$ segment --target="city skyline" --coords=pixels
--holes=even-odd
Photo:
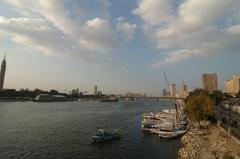
[[[195,0],[136,0],[130,1],[124,0],[120,1],[100,0],[90,1],[54,0],[50,1],[44,0],[33,2],[29,0],[0,0],[0,40],[1,44],[0,51],[0,57],[4,57],[6,51],[8,65],[5,77],[4,88],[27,88],[32,89],[36,88],[45,89],[70,90],[78,88],[83,91],[93,92],[93,88],[96,84],[99,89],[105,93],[123,94],[129,92],[147,93],[149,95],[161,95],[164,88],[168,88],[163,75],[166,71],[170,84],[177,84],[177,91],[181,88],[183,80],[190,89],[202,88],[201,75],[205,73],[217,73],[219,89],[224,89],[224,81],[228,79],[235,74],[239,74],[240,44],[240,4],[235,0],[223,1],[211,0],[207,1]]]

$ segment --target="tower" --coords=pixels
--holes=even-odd
[[[94,89],[94,95],[97,96],[97,86],[95,84]]]
[[[3,90],[4,84],[5,75],[6,69],[6,54],[5,52],[4,58],[1,65],[0,79],[0,90]]]
[[[203,74],[202,77],[203,89],[208,91],[210,92],[214,92],[212,91],[218,90],[217,78],[217,74],[216,73],[213,73],[209,74]]]

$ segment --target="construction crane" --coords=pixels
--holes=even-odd
[[[170,85],[170,84],[167,78],[166,72],[164,72],[164,77],[168,87],[170,93],[171,90]]]
[[[179,116],[178,107],[178,105],[174,102],[174,98],[173,95],[171,100],[173,101],[174,106],[176,110],[176,116],[174,124],[175,123],[176,125],[176,122]],[[170,97],[172,95],[172,91],[170,85],[170,84],[167,78],[166,72],[164,72],[164,77],[168,86],[170,94]]]

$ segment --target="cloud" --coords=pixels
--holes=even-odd
[[[72,17],[70,11],[65,8],[67,1],[61,0],[41,0],[37,1],[27,0],[4,0],[19,11],[19,17],[15,18],[0,17],[0,31],[5,33],[5,35],[10,35],[12,40],[17,43],[22,45],[29,46],[46,54],[51,54],[63,56],[76,57],[82,60],[90,60],[101,59],[105,54],[110,52],[118,47],[117,37],[115,31],[110,24],[108,19],[105,19],[98,17],[84,21],[80,21]]]
[[[228,52],[226,48],[236,53],[240,48],[236,43],[240,41],[239,32],[240,18],[236,18],[240,13],[240,3],[236,0],[223,1],[215,0],[201,1],[203,0],[188,0],[180,1],[180,4],[174,9],[170,0],[158,1],[160,0],[140,0],[137,9],[133,10],[134,14],[139,16],[144,22],[143,27],[146,35],[154,39],[157,49],[164,51],[165,58],[153,65],[153,67],[158,67],[163,64],[170,64],[197,57],[207,57],[206,55],[217,53],[224,53]],[[159,14],[159,18],[157,18]]]
[[[240,34],[240,24],[238,25],[234,25],[229,27],[227,30],[228,31],[231,33],[236,34]]]
[[[85,26],[83,30],[83,34],[85,35],[83,39],[88,42],[91,46],[90,48],[92,48],[96,51],[98,50],[104,52],[108,52],[114,49],[115,48],[117,48],[117,39],[116,35],[114,31],[107,20],[105,19],[95,18],[91,20],[89,20],[87,21]]]
[[[173,64],[181,60],[185,60],[193,57],[200,57],[205,55],[203,54],[198,50],[196,48],[195,50],[183,49],[184,50],[179,50],[171,52],[169,52],[167,53],[167,57],[162,61],[159,62],[152,65],[152,68],[157,68],[164,64]]]
[[[172,8],[168,0],[141,0],[138,5],[138,6],[139,7],[132,11],[132,13],[141,17],[147,24],[152,25],[156,25],[169,20],[171,19],[171,12]]]
[[[131,41],[133,39],[136,28],[137,30],[137,25],[135,24],[131,24],[127,22],[125,22],[123,17],[119,17],[118,19],[117,26],[117,30],[121,32],[123,36],[123,38],[127,41]]]

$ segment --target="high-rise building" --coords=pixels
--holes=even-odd
[[[1,65],[0,79],[0,90],[3,90],[4,86],[4,82],[6,69],[6,55],[5,53],[4,58]]]
[[[98,94],[97,90],[97,86],[95,84],[94,89],[94,95],[97,96]]]
[[[225,90],[223,90],[227,93],[235,94],[239,92],[240,90],[240,74],[238,75],[234,75],[229,79],[225,81]]]
[[[204,74],[202,75],[202,79],[203,89],[208,91],[210,92],[214,92],[212,91],[218,90],[217,78],[217,74],[215,73],[211,74]]]
[[[162,96],[165,97],[167,96],[167,91],[168,90],[164,89],[162,91]]]
[[[170,96],[172,97],[176,97],[176,84],[171,84],[170,87]]]

